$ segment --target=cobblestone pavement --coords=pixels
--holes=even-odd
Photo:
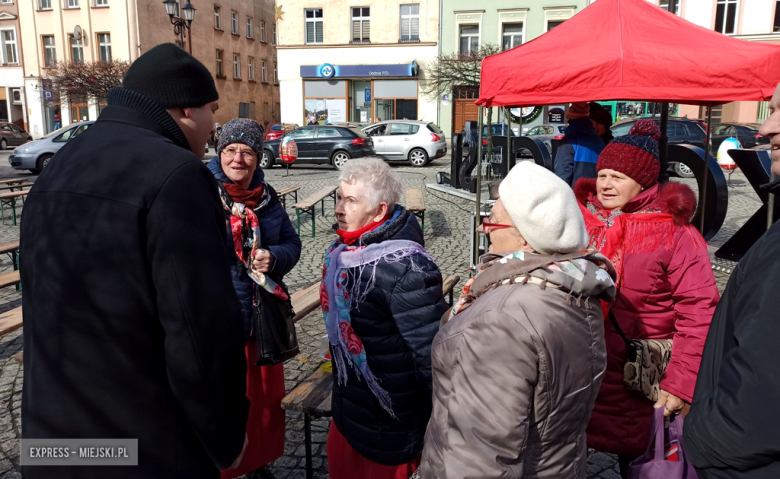
[[[468,275],[470,239],[469,234],[473,204],[460,198],[425,189],[425,184],[435,182],[435,172],[449,169],[449,158],[443,158],[424,168],[413,168],[406,165],[394,166],[405,187],[423,188],[426,207],[425,230],[426,249],[436,258],[443,274],[460,274],[463,282]],[[19,471],[19,439],[21,435],[21,419],[22,367],[10,357],[21,349],[23,329],[0,339],[0,479],[21,477]],[[301,261],[285,279],[292,292],[320,280],[323,253],[334,236],[331,227],[335,222],[332,201],[326,200],[324,217],[318,205],[316,220],[316,237],[311,238],[311,221],[308,217],[301,220],[303,251]],[[302,353],[284,366],[288,392],[323,363],[318,354],[320,337],[325,334],[321,313],[316,311],[296,325]],[[738,171],[732,178],[733,187],[729,189],[729,214],[723,229],[710,244],[719,246],[741,226],[761,204],[743,175]],[[279,479],[305,478],[303,419],[300,414],[288,413],[285,455],[272,464],[272,470]],[[326,167],[293,167],[288,177],[283,169],[277,168],[267,172],[267,180],[277,189],[287,186],[300,186],[299,200],[322,186],[337,185],[338,172]],[[312,421],[315,478],[327,478],[327,453],[325,445],[330,420],[322,419]],[[588,478],[611,479],[619,478],[616,457],[593,451],[589,457]],[[0,289],[0,312],[20,306],[22,294],[11,288]],[[18,239],[19,227],[0,225],[0,242]],[[13,268],[10,258],[2,257],[0,261],[0,274]],[[715,273],[722,291],[728,278],[727,274]],[[289,200],[288,211],[294,224],[297,218]]]

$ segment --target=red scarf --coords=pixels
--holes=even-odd
[[[224,183],[223,185],[233,201],[239,203],[245,204],[248,208],[256,209],[263,197],[263,184],[262,182],[253,190],[244,189],[234,183]]]
[[[338,229],[336,232],[342,240],[344,244],[351,245],[357,241],[363,234],[373,230],[384,223],[384,222],[391,217],[389,215],[380,221],[372,222],[368,224],[362,228],[354,231],[349,232]]]

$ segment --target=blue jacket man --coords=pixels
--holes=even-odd
[[[557,151],[554,163],[554,173],[572,187],[580,177],[593,178],[597,177],[596,168],[596,163],[599,155],[605,145],[603,141],[597,134],[592,122],[589,117],[590,107],[587,102],[571,104],[567,116],[569,123],[565,135]]]

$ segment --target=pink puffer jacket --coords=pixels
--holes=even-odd
[[[672,357],[660,387],[687,402],[691,402],[707,333],[719,296],[709,259],[705,240],[689,222],[696,208],[696,198],[689,187],[675,183],[652,187],[631,200],[623,209],[623,214],[611,215],[601,208],[596,195],[595,179],[583,179],[576,184],[575,190],[592,242],[606,256],[612,260],[618,272],[618,294],[611,308],[624,334],[632,339],[674,339]],[[639,393],[629,391],[623,384],[623,368],[626,358],[626,345],[608,321],[605,326],[607,353],[607,369],[588,427],[588,446],[598,450],[628,456],[640,455],[647,447],[654,404]]]

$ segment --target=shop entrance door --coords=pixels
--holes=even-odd
[[[71,117],[72,123],[77,123],[85,121],[88,121],[89,117],[88,106],[87,104],[71,104]]]
[[[479,107],[474,102],[478,95],[478,90],[474,89],[460,88],[455,91],[453,95],[454,99],[452,134],[455,135],[461,132],[465,127],[467,121],[477,121],[478,117]]]

